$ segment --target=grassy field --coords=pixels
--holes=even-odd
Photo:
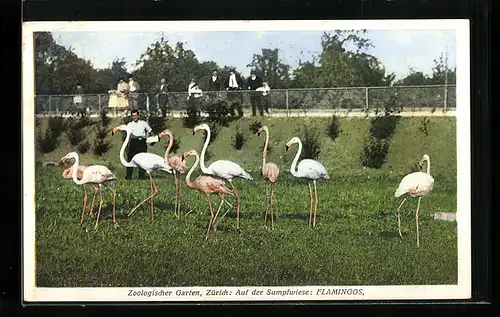
[[[39,287],[171,286],[312,285],[374,285],[457,284],[457,242],[456,223],[433,220],[434,212],[456,212],[456,151],[455,118],[431,118],[427,135],[420,131],[421,118],[401,118],[392,137],[386,164],[380,169],[362,168],[359,157],[369,133],[370,121],[363,118],[343,118],[340,122],[341,134],[334,143],[321,128],[321,152],[318,159],[323,163],[330,175],[330,180],[318,183],[319,203],[317,225],[314,229],[308,227],[309,201],[307,183],[295,179],[288,171],[297,147],[285,152],[285,144],[292,137],[299,134],[300,123],[323,127],[329,122],[329,118],[263,119],[262,123],[269,126],[271,134],[271,151],[267,158],[280,166],[281,174],[276,188],[275,209],[278,217],[273,231],[263,226],[265,206],[265,183],[260,176],[263,136],[258,137],[250,132],[251,119],[244,119],[220,130],[216,139],[209,147],[213,154],[208,163],[218,159],[229,159],[237,162],[254,176],[254,181],[236,180],[235,184],[242,199],[240,229],[236,229],[236,213],[229,214],[207,241],[203,240],[210,216],[205,196],[188,188],[183,180],[182,214],[179,220],[174,213],[174,184],[172,175],[158,172],[154,174],[159,191],[156,200],[155,220],[151,221],[149,204],[145,204],[131,217],[125,216],[149,191],[149,180],[124,181],[125,168],[119,162],[118,153],[122,140],[121,135],[109,136],[113,146],[103,158],[86,153],[80,157],[81,164],[106,164],[119,178],[113,185],[117,192],[117,217],[120,228],[114,229],[111,220],[111,197],[109,191],[103,190],[105,200],[98,232],[94,231],[95,218],[86,217],[84,224],[79,225],[84,193],[82,187],[60,177],[63,167],[36,166],[36,282]],[[403,209],[402,223],[404,240],[398,236],[395,213],[398,203],[393,194],[401,178],[412,169],[425,152],[431,157],[431,173],[436,181],[433,192],[422,200],[420,212],[420,247],[416,248],[415,214],[417,199],[408,199]],[[178,154],[191,149],[201,150],[203,137],[201,133],[194,135],[176,119],[166,124],[180,141]],[[71,150],[63,134],[59,148],[48,154],[37,153],[38,162],[57,161]],[[246,141],[242,150],[235,150],[230,144],[237,128],[244,133]],[[163,154],[166,140],[149,147],[150,152]],[[214,207],[218,206],[218,199],[212,195]],[[120,121],[112,121],[110,128],[118,125]],[[188,169],[195,159],[188,158]],[[198,168],[191,178],[199,174]],[[90,129],[87,137],[92,140]]]

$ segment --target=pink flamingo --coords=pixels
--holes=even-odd
[[[200,175],[192,182],[190,181],[190,177],[192,173],[197,166],[200,160],[198,153],[194,150],[184,152],[182,160],[184,160],[189,156],[194,155],[196,156],[196,160],[187,174],[185,180],[188,187],[192,189],[198,190],[200,192],[204,193],[207,197],[210,210],[210,219],[206,235],[204,240],[207,240],[211,225],[216,219],[224,201],[229,207],[225,214],[213,225],[213,229],[215,233],[218,224],[226,215],[232,209],[232,205],[224,199],[224,194],[234,195],[233,193],[225,184],[223,180],[219,179],[209,176]],[[217,211],[214,217],[210,196],[213,193],[217,193],[221,198],[221,202]]]
[[[173,145],[174,138],[172,132],[168,129],[163,130],[159,135],[160,139],[166,135],[170,136],[169,137],[169,143],[165,153],[165,159],[170,167],[171,167],[174,178],[176,189],[176,208],[178,213],[178,217],[180,217],[180,202],[181,198],[182,180],[178,185],[177,173],[181,174],[181,175],[185,173],[186,169],[186,162],[179,156],[169,156],[169,153]]]
[[[100,201],[95,229],[96,231],[98,228],[98,223],[103,200],[102,199],[102,184],[106,185],[113,193],[113,221],[115,228],[119,226],[116,221],[115,213],[116,191],[107,184],[107,182],[116,179],[115,175],[105,166],[101,165],[92,165],[85,168],[83,172],[81,180],[78,180],[77,176],[77,172],[79,160],[79,155],[75,152],[70,152],[61,159],[61,161],[63,164],[69,159],[74,158],[75,162],[74,162],[72,170],[73,181],[79,185],[88,184],[99,185]],[[84,206],[82,214],[82,223],[84,219],[84,213],[87,199],[87,195],[85,193],[84,202]]]
[[[62,171],[62,177],[65,179],[71,179],[73,178],[72,173],[73,175],[73,166],[71,166]],[[94,190],[94,192],[90,208],[89,209],[89,216],[93,218],[93,208],[96,196],[98,191],[98,187],[97,186],[93,184]],[[87,167],[83,165],[79,165],[77,171],[77,180],[81,180],[83,176],[83,172]],[[83,184],[84,193],[85,197],[87,197],[86,184]],[[84,206],[84,211],[85,209],[85,204]],[[83,219],[82,217],[82,221],[83,223]]]
[[[417,243],[417,247],[419,247],[419,230],[418,215],[420,204],[421,198],[429,193],[433,188],[434,184],[434,180],[430,173],[430,156],[425,153],[419,163],[420,168],[422,168],[426,160],[427,162],[427,172],[417,172],[411,173],[405,176],[401,181],[398,187],[395,192],[395,197],[399,197],[406,195],[405,197],[399,206],[397,211],[398,229],[400,237],[402,238],[401,230],[400,211],[401,207],[409,196],[415,197],[419,197],[415,216],[416,218]]]
[[[277,181],[279,174],[279,168],[275,163],[269,162],[266,163],[267,150],[269,142],[269,130],[267,126],[264,126],[258,129],[258,137],[262,132],[266,132],[266,138],[264,147],[263,152],[262,175],[264,178],[271,182],[271,193],[268,204],[268,184],[266,181],[266,209],[264,225],[266,225],[267,222],[268,206],[271,211],[271,219],[272,229],[274,229],[273,218],[273,205],[275,182]]]

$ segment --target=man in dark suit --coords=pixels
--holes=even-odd
[[[164,78],[162,78],[160,82],[160,84],[157,88],[157,92],[158,104],[160,108],[162,113],[162,117],[165,118],[167,114],[167,109],[168,97],[167,92],[168,94],[168,87]]]
[[[234,108],[236,108],[238,112],[238,117],[243,117],[243,111],[241,106],[242,100],[242,96],[240,91],[244,86],[243,80],[236,73],[234,69],[230,70],[230,74],[224,84],[226,91],[228,91],[227,95],[227,99],[230,105],[230,109],[233,116],[235,116]]]
[[[251,70],[250,76],[247,81],[247,88],[252,91],[250,94],[250,100],[252,108],[252,115],[256,117],[256,110],[258,107],[259,113],[262,117],[264,115],[264,111],[262,105],[262,92],[258,91],[257,92],[257,88],[261,88],[263,85],[263,81],[261,77],[257,76],[255,70]]]
[[[208,90],[207,96],[208,96],[211,103],[215,103],[218,96],[217,92],[221,90],[222,87],[220,78],[219,78],[217,70],[213,70],[211,75],[209,79],[208,80],[207,90]]]

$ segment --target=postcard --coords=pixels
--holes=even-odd
[[[471,259],[469,35],[469,20],[334,20],[330,21],[184,21],[24,22],[22,30],[23,228],[23,298],[25,302],[213,302],[427,300],[471,299]]]

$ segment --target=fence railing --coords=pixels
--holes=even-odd
[[[301,112],[342,109],[372,111],[382,108],[391,102],[409,110],[441,109],[445,111],[450,108],[455,108],[456,102],[456,85],[428,85],[426,86],[403,86],[369,87],[312,88],[302,89],[275,89],[270,92],[268,101],[271,109],[289,114],[296,112]],[[55,115],[76,112],[78,108],[75,102],[75,95],[35,95],[35,114]],[[87,113],[99,113],[104,109],[109,112],[125,110],[123,109],[110,107],[110,94],[83,94],[81,100],[80,107],[86,108]],[[203,92],[202,99],[211,95],[223,100],[235,98],[240,101],[243,108],[250,108],[250,95],[255,92],[246,90],[233,91]],[[167,112],[184,112],[188,106],[188,92],[170,92],[166,94],[168,100],[166,104]],[[160,113],[160,99],[158,94],[140,93],[137,99],[137,108],[146,110],[150,113]]]

